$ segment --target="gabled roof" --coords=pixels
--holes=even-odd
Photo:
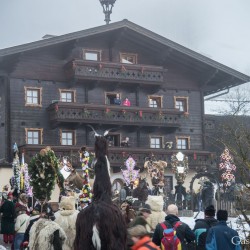
[[[235,80],[228,83],[226,87],[221,86],[216,90],[219,91],[229,87],[231,87],[250,81],[250,77],[242,73],[222,64],[215,61],[209,58],[189,49],[166,38],[125,19],[124,20],[117,22],[112,23],[108,25],[104,25],[97,27],[84,30],[50,38],[17,46],[12,47],[0,50],[0,58],[10,55],[14,55],[14,54],[32,50],[42,48],[47,46],[54,45],[73,40],[100,34],[111,31],[117,30],[122,28],[126,28],[135,32],[147,38],[151,39],[171,49],[189,57],[199,62],[201,62],[212,67],[212,68],[216,69],[215,74],[219,71],[226,73],[228,75],[232,76]],[[213,93],[217,91],[211,89],[210,93],[208,90],[205,94]]]

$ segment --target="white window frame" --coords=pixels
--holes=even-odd
[[[161,136],[150,136],[150,148],[158,149],[162,149],[163,147],[163,139],[165,139]],[[157,140],[159,140],[158,144],[157,141]],[[154,141],[154,142],[152,141],[153,139]],[[160,145],[159,146],[159,147],[156,146]]]
[[[71,146],[76,145],[76,134],[74,130],[60,130],[60,144],[63,146]],[[71,139],[69,136],[71,133]],[[72,141],[71,142],[71,143],[68,142]]]
[[[25,91],[25,106],[40,107],[42,106],[42,88],[36,87],[26,87],[26,86],[24,87]],[[33,100],[37,100],[36,102]],[[36,95],[33,94],[36,93]]]
[[[74,103],[76,100],[76,92],[75,90],[63,89],[59,89],[60,95],[60,101],[63,102]],[[71,101],[69,101],[69,99],[67,97],[65,98],[62,97],[63,94],[67,94],[65,95],[70,94],[71,96]]]
[[[41,145],[43,142],[43,129],[39,128],[25,128],[26,140],[26,144],[33,145]],[[37,133],[37,136],[34,136],[35,133]],[[34,142],[34,140],[37,140],[37,142]]]

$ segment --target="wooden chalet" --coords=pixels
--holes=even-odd
[[[124,165],[124,161],[130,154],[137,162],[137,167],[143,169],[145,158],[153,156],[158,160],[164,160],[170,163],[171,154],[181,151],[189,157],[189,166],[194,172],[199,171],[210,170],[214,163],[213,152],[205,150],[204,135],[204,96],[232,87],[242,84],[250,80],[248,76],[197,53],[153,32],[126,20],[118,22],[60,36],[53,37],[22,45],[0,50],[0,135],[1,139],[0,150],[0,158],[4,164],[12,162],[12,145],[16,142],[25,156],[27,162],[35,154],[48,145],[55,151],[58,157],[69,156],[75,165],[80,167],[78,160],[78,151],[81,146],[86,145],[89,151],[93,150],[94,139],[91,128],[86,125],[92,125],[99,133],[103,133],[106,129],[111,129],[109,137],[110,146],[109,155],[114,177],[121,178],[120,167]],[[131,104],[130,106],[116,105],[114,101],[117,94],[122,101],[127,97]],[[166,173],[166,177],[173,186],[173,175],[169,169]],[[127,136],[129,140],[128,145],[124,146],[122,142]]]

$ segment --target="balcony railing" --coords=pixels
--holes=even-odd
[[[126,147],[109,147],[109,158],[111,167],[123,167],[125,159],[131,155],[135,160],[138,168],[143,170],[144,164],[146,159],[149,159],[153,155],[156,160],[160,160],[167,161],[170,168],[171,168],[171,162],[170,164],[171,155],[178,152],[177,150],[161,149],[157,149]],[[208,171],[216,166],[216,160],[211,152],[205,151],[181,150],[188,158],[189,168],[198,171]],[[71,161],[74,167],[80,168],[81,164],[79,161],[79,153],[78,153],[80,146],[51,146],[52,150],[54,150],[58,158],[62,160],[62,157],[67,156]],[[24,145],[19,147],[20,152],[24,152],[27,164],[35,154],[39,153],[41,149],[46,147],[46,145]],[[94,152],[93,147],[87,147],[88,152]],[[195,153],[195,158],[193,157]]]
[[[91,61],[77,60],[73,60],[65,65],[65,69],[66,77],[71,80],[74,79],[107,80],[111,81],[128,82],[150,84],[158,84],[164,82],[164,73],[166,70],[159,66],[144,65],[115,63],[109,62]]]
[[[103,105],[81,104],[71,103],[57,102],[52,104],[48,107],[49,117],[50,121],[55,124],[63,122],[97,123],[101,123],[117,125],[153,126],[164,127],[171,127],[178,128],[180,125],[180,119],[183,113],[176,109],[143,108],[135,107],[128,107],[113,105]]]

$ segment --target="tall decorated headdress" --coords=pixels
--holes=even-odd
[[[82,147],[79,152],[80,154],[80,160],[83,172],[83,184],[82,193],[79,197],[80,201],[86,203],[91,203],[92,199],[92,194],[91,187],[89,181],[89,165],[90,155],[88,151],[87,152],[86,147]]]
[[[30,177],[30,183],[33,188],[34,195],[38,200],[43,201],[49,201],[51,197],[52,191],[56,183],[57,183],[62,193],[64,186],[63,188],[64,178],[60,171],[59,166],[59,161],[56,156],[54,152],[50,147],[46,147],[46,148],[41,150],[40,153],[36,154],[31,160],[28,166]]]
[[[219,170],[222,172],[221,177],[224,187],[228,187],[232,185],[235,181],[235,177],[234,173],[236,172],[236,167],[234,163],[233,158],[230,153],[228,148],[225,148],[223,152],[220,157],[220,161],[221,161],[219,165]]]
[[[126,168],[125,170],[121,169],[123,177],[125,181],[127,186],[128,186],[132,183],[133,183],[138,179],[140,170],[135,170],[136,163],[134,159],[130,156],[125,160],[125,164]]]

